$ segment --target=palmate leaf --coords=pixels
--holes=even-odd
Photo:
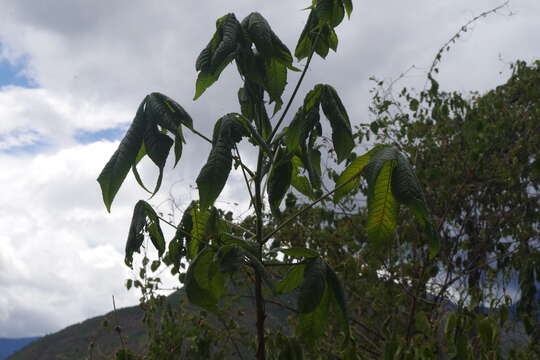
[[[277,150],[275,161],[269,175],[267,191],[269,203],[272,213],[276,216],[280,215],[279,207],[282,201],[291,184],[291,179],[293,167],[289,154],[282,148]]]
[[[139,200],[136,204],[134,208],[132,219],[126,244],[125,255],[125,263],[130,267],[132,266],[133,254],[135,252],[139,252],[144,240],[144,231],[148,233],[153,244],[158,251],[158,255],[161,257],[165,250],[165,241],[159,222],[159,218],[151,206],[143,200]]]
[[[336,52],[338,43],[338,38],[335,32],[334,28],[341,23],[346,11],[349,16],[352,11],[352,4],[350,0],[346,1],[340,0],[319,0],[310,12],[308,19],[298,41],[295,51],[295,56],[300,60],[310,56],[313,51],[323,58],[327,56],[330,48]]]
[[[219,120],[219,126],[214,133],[215,140],[206,164],[202,168],[196,180],[199,192],[200,204],[200,209],[206,209],[213,204],[221,192],[226,182],[232,166],[232,149],[235,144],[240,141],[242,137],[247,135],[246,131],[241,123],[234,114],[227,114]]]
[[[103,200],[108,211],[110,212],[111,205],[114,198],[136,158],[142,143],[144,134],[146,127],[144,115],[144,103],[141,103],[134,119],[126,134],[120,143],[118,148],[107,163],[97,179],[101,187]]]
[[[235,57],[237,52],[241,45],[242,29],[234,14],[230,13],[217,20],[216,25],[216,31],[209,43],[201,52],[196,62],[196,69],[199,73],[196,83],[196,91],[194,100],[200,97],[205,90],[218,80],[221,73],[224,69]]]
[[[261,14],[255,12],[246,17],[242,22],[242,27],[249,40],[253,42],[261,59],[264,68],[263,71],[249,71],[248,77],[256,81],[251,75],[258,75],[263,74],[263,79],[262,84],[270,97],[270,102],[275,102],[274,115],[281,107],[282,103],[281,96],[287,82],[287,68],[294,70],[299,70],[292,66],[292,56],[289,50],[272,30],[268,23]],[[247,56],[252,57],[255,56],[250,49],[249,51],[245,52]],[[240,61],[240,67],[246,66],[245,61]],[[242,72],[246,72],[244,68]]]
[[[379,249],[383,246],[387,244],[392,237],[397,223],[397,216],[398,204],[393,195],[391,189],[391,185],[392,173],[396,164],[396,160],[391,160],[384,163],[378,175],[373,183],[368,183],[368,218],[366,228],[368,237],[374,246]]]
[[[354,142],[350,123],[348,115],[335,89],[329,85],[324,85],[321,96],[321,103],[323,111],[329,121],[332,128],[332,138],[335,152],[336,152],[338,164],[347,158],[354,147]]]
[[[169,132],[174,136],[176,164],[180,158],[184,139],[181,127],[183,125],[192,128],[192,119],[182,107],[171,99],[161,93],[152,93],[145,97],[138,108],[137,113],[130,127],[113,155],[106,165],[97,179],[101,187],[104,202],[109,212],[113,200],[131,167],[137,181],[144,189],[153,194],[159,190],[163,174],[163,169],[174,140],[165,134]],[[146,155],[158,166],[159,176],[154,191],[150,191],[144,186],[136,167],[139,161]]]
[[[312,313],[318,306],[322,298],[326,288],[326,265],[320,257],[317,257],[310,260],[307,264],[304,273],[304,280],[300,288],[300,291],[298,299],[298,312],[302,314]]]

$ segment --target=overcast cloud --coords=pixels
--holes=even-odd
[[[195,127],[208,134],[215,120],[225,113],[238,110],[236,94],[240,81],[232,66],[196,103],[192,101],[196,76],[194,59],[212,36],[215,19],[231,11],[241,19],[253,11],[261,11],[284,42],[293,50],[308,13],[299,10],[309,5],[310,1],[148,1],[0,0],[0,63],[7,64],[0,70],[15,72],[11,78],[24,79],[24,84],[12,82],[0,83],[0,290],[0,337],[34,336],[54,332],[68,325],[112,310],[111,295],[115,295],[119,307],[135,304],[139,294],[125,291],[123,285],[130,272],[123,264],[123,248],[134,203],[147,195],[136,186],[130,174],[108,215],[103,205],[96,178],[116,147],[139,103],[147,93],[158,91],[173,97],[193,116]],[[425,73],[439,47],[465,23],[479,13],[499,5],[502,1],[428,0],[406,1],[354,1],[355,10],[351,19],[340,25],[338,54],[331,53],[325,61],[315,58],[302,89],[302,94],[316,83],[330,83],[338,90],[354,123],[368,122],[370,75],[391,80],[410,67],[415,66],[398,85],[423,85]],[[517,59],[532,60],[540,58],[540,2],[536,0],[512,0],[509,8],[478,22],[457,43],[443,61],[439,78],[443,88],[484,91],[505,81],[508,75],[508,64]],[[209,151],[209,146],[188,133],[188,144],[178,167],[167,174],[162,196],[151,201],[158,206],[170,190],[181,208],[197,197],[194,180]],[[219,204],[240,214],[248,208],[245,202],[234,205],[238,194],[242,194],[241,177],[233,173],[236,181],[225,189]],[[148,162],[142,169],[144,179],[155,180],[155,169]],[[246,160],[251,161],[250,145],[243,145]],[[161,204],[160,209],[168,213],[168,204]]]

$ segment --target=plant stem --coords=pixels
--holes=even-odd
[[[266,360],[264,323],[266,317],[264,299],[262,292],[262,277],[259,271],[255,268],[255,295],[257,319],[256,322],[258,346],[256,357],[257,360]],[[258,258],[262,263],[263,237],[263,222],[261,184],[262,180],[263,156],[263,150],[259,149],[256,174],[255,179],[255,209],[257,221],[256,222],[256,240],[259,245],[258,250]]]

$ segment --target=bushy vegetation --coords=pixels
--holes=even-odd
[[[161,93],[152,93],[143,100],[128,132],[98,178],[108,211],[130,169],[143,188],[136,166],[147,155],[160,171],[153,195],[159,190],[165,163],[172,148],[178,163],[185,141],[183,131],[191,131],[211,143],[211,151],[196,180],[200,199],[189,204],[177,226],[159,215],[146,200],[136,203],[126,246],[126,265],[132,267],[134,254],[151,244],[158,250],[158,259],[143,258],[139,280],[127,282],[142,290],[150,341],[147,353],[139,356],[154,359],[249,359],[477,359],[526,359],[540,355],[536,285],[540,272],[539,230],[540,142],[540,63],[515,63],[507,83],[483,95],[440,92],[436,64],[427,75],[428,84],[422,92],[406,88],[396,94],[387,91],[384,82],[376,81],[371,109],[374,120],[368,124],[351,124],[337,89],[320,83],[306,94],[302,105],[291,117],[290,108],[313,56],[326,57],[330,49],[336,51],[338,39],[334,29],[353,11],[351,0],[316,0],[311,7],[294,53],[297,60],[307,59],[298,83],[285,107],[282,98],[289,71],[299,71],[291,53],[260,13],[252,13],[240,22],[230,13],[217,20],[215,33],[197,59],[196,99],[218,80],[222,70],[234,61],[244,84],[237,92],[241,113],[228,113],[216,121],[212,136],[204,136],[181,105]],[[232,167],[243,173],[253,212],[240,223],[213,205],[226,184]],[[154,272],[166,264],[182,285],[190,305],[175,306],[153,293],[160,283]],[[248,140],[258,152],[256,170],[244,164],[237,143]],[[164,223],[176,227],[175,237],[167,242],[160,227]],[[125,348],[116,358],[138,358]],[[271,122],[267,103],[278,120]]]

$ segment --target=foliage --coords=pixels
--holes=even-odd
[[[487,94],[466,98],[458,93],[442,93],[432,71],[428,75],[430,88],[417,94],[405,88],[397,99],[387,96],[380,81],[371,107],[375,120],[353,130],[345,107],[333,86],[318,83],[307,95],[286,128],[281,128],[314,53],[323,58],[339,44],[335,29],[352,10],[352,2],[345,0],[315,0],[309,8],[309,15],[294,52],[298,60],[308,58],[293,94],[282,111],[288,71],[297,71],[291,53],[260,13],[252,13],[240,22],[230,13],[217,20],[215,33],[197,59],[196,99],[218,80],[221,73],[234,60],[244,84],[237,92],[241,113],[228,113],[216,121],[212,137],[202,135],[182,107],[164,95],[153,92],[144,99],[126,135],[98,178],[108,211],[130,168],[143,188],[135,166],[146,154],[160,168],[154,195],[159,189],[167,156],[174,143],[177,163],[185,141],[182,126],[211,143],[211,151],[197,178],[199,198],[187,207],[172,239],[166,245],[160,225],[164,220],[143,199],[136,204],[126,249],[126,264],[132,267],[132,256],[150,239],[159,256],[147,270],[149,259],[144,257],[139,280],[132,283],[143,291],[143,303],[149,306],[150,350],[151,358],[214,358],[254,356],[258,359],[337,358],[354,359],[434,359],[443,354],[456,359],[502,357],[500,339],[508,324],[510,298],[505,286],[518,277],[522,296],[516,311],[532,341],[529,347],[510,353],[515,359],[538,351],[533,319],[537,311],[535,279],[540,274],[538,243],[538,188],[539,172],[538,115],[539,63],[529,66],[518,61],[508,83]],[[203,309],[189,321],[199,324],[191,331],[182,312],[162,303],[152,295],[160,280],[152,276],[163,262],[177,276],[190,303]],[[254,212],[239,225],[214,204],[227,182],[234,165],[243,174]],[[247,167],[236,145],[245,138],[258,149],[256,170]],[[271,303],[287,310],[289,323],[268,324]],[[252,311],[257,338],[248,336],[247,325],[232,315],[236,312]],[[375,136],[377,144],[361,156],[352,153],[356,142]],[[321,167],[321,156],[335,157],[335,164],[346,164],[341,174]],[[332,142],[322,143],[321,109],[330,126]],[[274,103],[273,115],[280,113],[278,120],[272,124],[265,103]],[[354,196],[365,196],[367,207],[358,207]],[[306,205],[298,205],[294,191],[305,196]],[[217,324],[227,331],[220,335],[215,329]],[[328,178],[336,180],[330,191]]]

